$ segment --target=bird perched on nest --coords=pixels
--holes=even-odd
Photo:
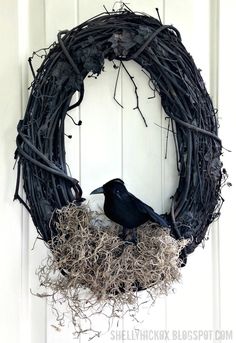
[[[158,224],[163,227],[168,227],[168,225],[164,218],[159,215],[149,206],[137,198],[126,189],[124,182],[120,179],[116,178],[104,184],[103,186],[96,189],[89,194],[95,194],[104,193],[105,198],[104,207],[104,211],[106,216],[113,221],[123,226],[123,231],[121,237],[127,244],[137,243],[137,235],[136,228],[149,220]]]

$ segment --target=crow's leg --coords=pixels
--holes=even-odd
[[[126,240],[126,233],[127,229],[124,227],[122,227],[122,233],[119,234],[119,238],[124,241]]]
[[[131,228],[133,229],[126,229],[125,243],[128,244],[132,244],[136,245],[137,243],[137,235],[136,228]]]
[[[118,236],[124,241],[125,245],[136,244],[137,244],[137,238],[136,229],[129,229],[125,227],[123,227],[122,233]]]
[[[132,231],[132,241],[136,246],[137,244],[137,228],[133,228]]]

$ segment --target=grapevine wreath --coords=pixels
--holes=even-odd
[[[61,31],[58,35],[58,42],[46,49],[43,62],[35,74],[30,57],[29,62],[34,78],[24,118],[18,124],[17,146],[15,157],[18,161],[18,169],[15,196],[27,209],[31,215],[40,237],[45,241],[51,252],[46,263],[39,271],[41,284],[52,289],[53,297],[58,292],[63,294],[75,317],[84,317],[78,290],[87,287],[99,301],[108,300],[130,303],[139,289],[156,289],[159,293],[166,293],[172,283],[179,279],[179,267],[186,262],[186,257],[203,241],[209,225],[218,217],[222,201],[220,194],[225,172],[220,159],[222,148],[221,141],[218,136],[218,126],[215,110],[200,73],[193,60],[182,43],[180,34],[176,28],[171,25],[163,25],[161,21],[146,14],[135,12],[126,7],[121,12],[106,12],[86,21],[69,31]],[[138,228],[138,244],[124,247],[119,235],[119,226],[109,221],[101,214],[89,210],[82,197],[82,190],[78,181],[69,175],[65,158],[64,123],[66,116],[70,116],[69,111],[82,104],[84,93],[84,79],[88,76],[97,76],[104,70],[104,59],[112,60],[119,76],[120,68],[125,69],[134,85],[138,110],[146,126],[146,122],[139,105],[137,88],[132,76],[125,65],[125,61],[133,60],[142,67],[149,78],[149,83],[153,90],[159,93],[162,105],[172,124],[176,149],[177,166],[179,174],[179,184],[172,198],[170,212],[163,215],[168,223],[168,228],[162,228],[156,224],[147,222]],[[21,174],[26,198],[25,202],[19,194]],[[70,103],[75,92],[79,93],[79,99],[75,104]]]

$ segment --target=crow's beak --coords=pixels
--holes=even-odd
[[[96,189],[91,192],[90,194],[97,194],[104,193],[104,191],[103,187],[100,187]]]

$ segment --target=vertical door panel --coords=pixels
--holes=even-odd
[[[73,342],[73,326],[67,321],[65,327],[57,330],[55,316],[46,300],[35,297],[29,292],[36,293],[42,291],[34,272],[48,252],[43,243],[37,239],[36,230],[28,214],[16,203],[12,204],[16,172],[12,170],[17,123],[26,106],[28,94],[27,87],[33,79],[26,61],[32,52],[49,45],[57,39],[57,34],[60,30],[69,29],[105,10],[101,1],[71,0],[65,1],[43,0],[4,1],[0,13],[2,29],[2,46],[6,48],[6,54],[2,55],[0,70],[2,83],[1,88],[2,122],[0,130],[4,142],[0,146],[2,162],[0,182],[1,187],[0,206],[3,216],[1,234],[2,242],[0,252],[1,269],[3,277],[0,297],[1,301],[0,326],[7,318],[11,318],[11,325],[1,325],[1,341],[15,343],[20,339],[25,343],[47,343]],[[148,85],[148,78],[137,64],[131,61],[124,64],[138,87],[139,105],[148,125],[147,129],[138,111],[133,84],[123,67],[118,80],[116,98],[123,108],[113,99],[117,73],[111,62],[106,61],[104,70],[98,78],[88,77],[85,81],[85,95],[82,105],[69,113],[75,121],[82,120],[82,126],[76,126],[69,117],[66,118],[65,133],[73,138],[65,137],[68,172],[80,181],[84,194],[91,207],[102,206],[104,196],[89,196],[91,191],[111,179],[117,177],[123,178],[129,190],[151,206],[159,213],[169,212],[170,198],[174,193],[178,183],[174,142],[172,134],[167,135],[168,121],[161,105],[159,96],[149,99],[154,94]],[[176,286],[173,294],[159,299],[153,307],[144,304],[137,316],[141,323],[134,322],[127,314],[123,320],[114,322],[109,332],[94,341],[122,341],[121,335],[132,335],[136,329],[143,333],[152,330],[185,330],[234,329],[234,316],[235,307],[233,261],[235,232],[232,217],[234,202],[234,193],[228,188],[223,188],[223,195],[226,199],[218,225],[213,224],[204,250],[200,247],[189,257],[187,266],[182,270],[183,280]],[[233,151],[234,123],[234,92],[233,81],[236,77],[232,58],[235,54],[233,28],[235,5],[235,0],[220,1],[220,42],[218,55],[216,4],[213,0],[149,0],[130,0],[128,6],[135,11],[145,12],[157,18],[157,6],[164,24],[172,24],[180,31],[184,44],[200,69],[216,106],[218,97],[220,133],[224,146]],[[234,178],[233,154],[224,152],[223,161],[230,174],[230,183]],[[101,314],[93,318],[94,327],[106,331],[108,322]],[[120,6],[119,2],[108,0],[103,3],[109,11]],[[147,300],[146,292],[140,292],[140,302]],[[79,341],[88,342],[90,335],[82,335]],[[41,59],[33,59],[35,70],[41,63]],[[78,100],[78,94],[74,94],[72,102]]]
[[[222,191],[222,195],[225,200],[222,210],[222,214],[219,221],[219,236],[220,240],[219,244],[220,276],[221,302],[220,314],[221,316],[221,329],[233,330],[233,335],[235,336],[236,299],[235,292],[235,277],[236,275],[234,266],[235,256],[235,246],[236,236],[234,212],[235,214],[235,197],[236,171],[235,162],[236,158],[235,151],[235,135],[236,121],[235,98],[235,86],[236,72],[234,66],[234,57],[236,53],[235,43],[234,15],[236,10],[236,3],[232,0],[227,1],[220,1],[220,27],[219,54],[219,110],[220,132],[224,147],[232,152],[223,151],[223,163],[229,175],[228,181],[234,186],[230,188],[225,186]]]
[[[1,272],[0,313],[0,336],[2,342],[16,343],[21,332],[21,307],[24,301],[21,297],[21,249],[22,245],[21,236],[21,216],[22,210],[18,204],[13,202],[15,183],[15,170],[13,172],[16,128],[16,124],[19,118],[21,104],[20,75],[18,49],[18,32],[17,1],[1,1],[0,26],[2,35],[1,40],[2,47],[1,52],[0,77],[1,82],[0,89],[1,117],[0,134],[1,138],[0,151],[1,164],[0,173],[0,202],[1,224],[0,263]]]

